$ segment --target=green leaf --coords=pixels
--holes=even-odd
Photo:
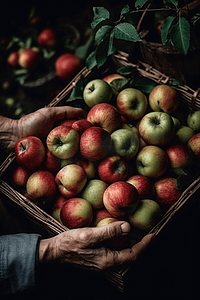
[[[175,19],[176,18],[172,16],[168,16],[165,20],[162,25],[161,35],[161,39],[163,44],[166,44],[167,40],[168,42],[168,37],[170,30],[171,27],[173,22]]]
[[[157,85],[157,83],[150,79],[143,77],[139,77],[135,78],[132,82],[131,87],[135,88],[145,93],[149,94],[153,88]]]
[[[130,8],[129,5],[125,5],[122,9],[120,14],[120,18],[124,17],[126,14],[130,12]]]
[[[114,79],[110,84],[112,88],[114,88],[119,94],[119,92],[127,87],[130,80],[126,78],[116,78],[118,79]]]
[[[164,0],[164,5],[167,6],[176,6],[177,8],[178,4],[178,0]]]
[[[93,69],[97,64],[96,57],[96,51],[92,51],[94,52],[91,52],[88,56],[86,60],[86,65],[89,70]]]
[[[128,23],[124,22],[126,23],[121,23],[115,26],[113,30],[113,33],[115,38],[124,40],[129,41],[136,42],[141,41],[140,37],[139,36],[136,29],[135,28],[132,24]]]
[[[96,58],[97,66],[99,67],[103,65],[107,60],[108,56],[109,42],[109,37],[106,38],[100,42],[96,49]]]
[[[73,88],[69,98],[65,101],[67,102],[74,101],[74,100],[83,99],[83,92],[84,88],[87,83],[87,78],[85,78],[82,74],[80,78],[81,79],[79,79],[74,88]]]
[[[121,67],[117,70],[117,74],[118,73],[121,75],[131,77],[135,76],[135,75],[137,71],[136,67],[132,66],[124,66],[126,67]]]
[[[114,54],[117,50],[117,49],[114,44],[114,37],[113,33],[111,33],[109,41],[108,54],[107,52],[108,56]]]
[[[138,9],[139,9],[144,6],[144,4],[149,0],[136,0],[135,4],[135,8]]]
[[[100,27],[96,33],[95,37],[95,41],[98,43],[102,42],[102,40],[106,38],[110,35],[112,28],[112,26],[107,25],[103,25],[105,26]]]
[[[180,52],[186,55],[188,51],[190,42],[190,27],[189,23],[185,18],[181,17],[180,17],[177,23],[171,28],[170,35],[172,44],[178,49],[180,50]]]
[[[93,7],[93,11],[94,15],[93,22],[92,20],[91,26],[93,29],[103,21],[104,21],[110,18],[110,14],[109,12],[106,8],[102,7]]]

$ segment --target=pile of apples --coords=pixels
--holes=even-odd
[[[155,86],[149,95],[130,87],[117,91],[113,82],[123,80],[123,76],[118,74],[112,74],[100,79],[95,79],[86,84],[83,93],[83,98],[88,108],[85,119],[71,120],[65,120],[56,125],[49,133],[44,142],[33,136],[24,137],[16,143],[15,152],[18,165],[12,174],[12,183],[25,188],[27,197],[39,205],[47,205],[53,217],[70,229],[74,228],[92,226],[102,226],[120,220],[127,220],[132,226],[132,236],[141,236],[149,232],[162,216],[163,212],[178,200],[184,190],[178,183],[178,178],[191,166],[200,166],[200,111],[195,112],[184,115],[181,111],[180,96],[176,90],[165,84]],[[110,242],[109,246],[115,248],[124,246],[126,240],[122,239]]]

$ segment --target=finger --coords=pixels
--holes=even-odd
[[[83,109],[82,108],[78,108],[67,106],[62,106],[58,107],[54,107],[50,109],[52,109],[52,113],[53,115],[54,121],[57,121],[67,119],[71,119],[83,117],[84,113]]]
[[[90,241],[88,246],[93,246],[104,241],[121,236],[126,235],[128,235],[131,229],[131,227],[129,223],[124,221],[117,221],[117,222],[100,227],[91,228],[90,232],[89,230],[84,233],[90,235],[89,239],[87,236],[87,241]],[[86,239],[86,237],[83,238]]]
[[[113,255],[114,259],[113,264],[117,266],[119,265],[135,262],[137,259],[147,247],[151,242],[154,236],[154,234],[147,234],[142,240],[130,248],[127,248],[120,251],[114,252]],[[110,253],[111,255],[113,254],[111,253]]]

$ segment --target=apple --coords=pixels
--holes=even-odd
[[[81,193],[81,197],[90,202],[94,210],[95,209],[99,209],[103,207],[103,194],[106,189],[108,185],[107,183],[99,179],[93,179],[88,181]]]
[[[55,175],[59,171],[60,167],[60,163],[59,159],[52,154],[49,150],[48,148],[46,151],[46,155],[42,164],[41,168],[46,170],[50,172]]]
[[[102,79],[95,79],[87,83],[83,91],[83,98],[85,102],[90,108],[97,104],[102,103],[106,103],[110,102],[113,93],[112,90],[111,86],[105,81]]]
[[[79,148],[79,143],[80,137],[77,131],[69,127],[61,125],[59,125],[51,130],[47,136],[46,141],[47,146],[49,150],[52,154],[58,158],[63,159],[71,158],[72,157],[78,152]]]
[[[170,114],[174,112],[175,112],[179,105],[180,101],[180,97],[177,91],[173,88],[167,85],[163,84],[159,85],[157,85],[157,86],[153,88],[149,95],[149,104],[150,106],[153,111],[169,113]]]
[[[128,174],[128,172],[129,170],[127,161],[122,157],[118,155],[111,155],[102,160],[101,161],[98,166],[97,168],[98,174],[101,180],[102,180],[109,184],[118,181],[125,180]]]
[[[71,127],[75,130],[81,135],[85,130],[92,126],[92,125],[88,120],[80,119],[81,120],[77,120],[74,122],[73,123]]]
[[[88,179],[93,179],[95,177],[96,173],[96,166],[95,162],[92,161],[85,158],[81,156],[74,157],[69,159],[67,159],[61,160],[60,165],[61,168],[67,165],[72,164],[76,164],[82,167],[85,171],[87,175]]]
[[[140,199],[150,198],[153,197],[154,193],[154,186],[151,180],[146,176],[138,174],[137,174],[129,177],[126,181],[127,182],[133,185],[137,189],[139,196]]]
[[[64,196],[60,195],[53,201],[53,204],[51,210],[51,214],[55,219],[61,223],[63,222],[61,222],[60,213],[62,208],[66,202],[67,200]]]
[[[181,124],[180,120],[177,118],[171,115],[172,120],[173,120],[175,131],[175,132],[180,128]]]
[[[116,104],[117,108],[121,115],[128,119],[132,121],[137,120],[142,117],[145,113],[147,109],[148,105],[148,102],[146,97],[143,92],[133,88],[126,88],[121,91],[118,95],[116,100]]]
[[[124,181],[118,181],[109,185],[105,191],[103,195],[103,202],[105,207],[112,215],[113,216],[117,218],[123,218],[127,216],[127,215],[135,210],[138,204],[139,200],[139,198],[137,190],[133,185]]]
[[[187,144],[179,143],[172,143],[174,144],[170,144],[165,150],[168,156],[170,166],[173,168],[184,168],[188,166],[192,163],[193,158],[193,154],[191,150],[188,146]]]
[[[170,115],[166,113],[162,112],[150,112],[143,116],[143,117],[139,123],[139,133],[143,140],[148,144],[160,146],[166,145],[172,138],[173,137],[175,132],[174,123]]]
[[[136,210],[129,215],[129,221],[133,228],[146,233],[150,231],[156,224],[160,219],[161,217],[161,210],[159,205],[156,201],[149,199],[142,199],[144,200],[140,200],[136,209]]]
[[[36,48],[30,48],[26,49],[22,49],[19,53],[19,58],[18,62],[21,67],[26,69],[31,70],[37,67],[39,61],[40,55],[40,53],[38,49]]]
[[[149,145],[144,147],[139,151],[139,152],[136,157],[136,167],[139,174],[146,176],[150,178],[157,178],[161,176],[167,171],[168,165],[168,157],[165,151],[161,148],[157,146],[153,145]]]
[[[197,133],[200,132],[200,110],[196,110],[198,111],[195,111],[191,113],[187,116],[187,122],[188,126],[194,130],[196,134]]]
[[[28,170],[18,165],[18,167],[17,165],[11,175],[11,180],[14,185],[21,187],[25,187],[28,179],[30,177],[31,173],[32,172]]]
[[[85,227],[90,225],[92,221],[93,217],[93,209],[91,204],[86,200],[82,198],[76,197],[68,199],[64,205],[61,210],[60,215],[61,220],[64,225],[71,229],[76,228]]]
[[[39,45],[44,47],[53,48],[56,46],[57,42],[57,38],[55,32],[52,28],[46,28],[44,29],[40,32],[40,33],[37,38],[37,41]]]
[[[89,160],[96,161],[102,159],[107,156],[110,152],[112,148],[112,143],[110,135],[107,131],[102,128],[94,126],[92,126],[84,131],[81,136],[80,141],[80,152],[83,157]]]
[[[45,157],[45,148],[43,142],[38,138],[34,136],[28,136],[20,139],[16,142],[15,147],[15,154],[17,163],[21,166],[29,170],[34,171],[41,165]]]
[[[180,185],[178,183],[177,179],[173,177],[169,177],[167,176],[157,180],[154,184],[156,197],[157,201],[162,207],[166,207],[167,208],[174,204],[178,200],[182,193],[182,189]]]
[[[111,133],[117,129],[120,128],[121,124],[121,117],[119,112],[116,107],[108,103],[101,103],[97,104],[90,109],[87,115],[87,120],[93,124],[94,126],[98,126],[104,129],[110,133]]]
[[[181,142],[182,143],[187,144],[189,140],[195,133],[193,129],[188,126],[182,125],[176,132],[174,136],[174,137],[177,142]]]
[[[110,239],[104,242],[104,244],[106,247],[114,250],[115,249],[119,249],[117,250],[124,248],[126,243],[128,239],[128,235],[124,235],[119,237]],[[108,225],[113,223],[119,221],[119,220],[113,217],[107,217],[101,220],[97,223],[96,227],[100,227]]]
[[[15,67],[18,65],[19,55],[20,54],[16,51],[14,51],[10,53],[7,59],[7,62],[10,66]]]
[[[136,134],[134,134],[134,132],[128,129],[117,129],[111,134],[111,138],[113,147],[114,154],[115,153],[121,156],[127,160],[128,161],[135,157],[139,149],[139,140]]]
[[[104,206],[103,208],[96,210],[94,210],[93,215],[93,220],[91,224],[91,226],[95,226],[94,227],[103,219],[109,217],[113,217],[105,208]]]
[[[57,76],[62,80],[68,81],[72,79],[80,69],[82,64],[81,59],[76,55],[72,53],[66,53],[62,54],[56,59],[55,64],[55,68]]]
[[[195,162],[199,167],[200,165],[200,133],[197,133],[191,137],[188,142],[188,145],[189,147],[192,151],[194,155],[195,161]]]
[[[27,193],[31,199],[33,199],[36,203],[41,204],[46,204],[50,202],[55,197],[57,190],[57,188],[53,174],[47,171],[41,170],[34,172],[28,179],[26,185],[26,189]]]
[[[87,181],[87,175],[85,171],[81,166],[74,164],[70,164],[60,169],[55,178],[55,180],[57,184],[59,190],[62,195],[67,198],[73,197],[79,193],[81,192],[81,191],[84,187]]]
[[[121,80],[126,78],[121,75],[116,73],[111,73],[113,74],[110,74],[104,77],[103,80],[107,82],[109,85],[110,83],[111,89],[112,87],[113,95],[116,97],[117,96],[119,92],[118,85],[118,80],[122,81]]]

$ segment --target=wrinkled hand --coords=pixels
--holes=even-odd
[[[83,110],[80,108],[75,108],[67,106],[62,106],[60,107],[45,107],[38,110],[34,112],[24,116],[18,120],[14,120],[3,117],[0,117],[0,130],[1,138],[3,143],[3,147],[9,151],[13,151],[16,141],[23,137],[30,135],[36,136],[42,139],[46,136],[51,129],[54,123],[57,121],[65,119],[73,119],[83,116]]]
[[[139,242],[130,248],[115,251],[104,247],[101,243],[109,239],[129,234],[131,228],[129,223],[123,221],[119,221],[105,226],[74,229],[64,232],[52,238],[41,240],[39,248],[39,263],[54,262],[64,263],[84,267],[93,270],[104,270],[109,268],[127,264],[135,261],[140,254],[147,246],[150,242],[153,236],[151,233],[147,235]]]

